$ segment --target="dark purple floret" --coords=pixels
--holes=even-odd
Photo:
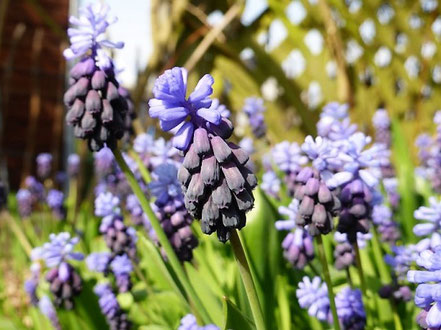
[[[355,242],[357,237],[357,232],[366,233],[369,231],[372,208],[373,193],[363,181],[359,179],[355,179],[344,185],[342,187],[339,195],[341,203],[341,208],[338,226],[337,225],[337,230],[342,233],[346,233],[348,240],[351,244]]]
[[[348,242],[344,242],[336,245],[334,250],[335,266],[336,269],[341,270],[349,268],[349,266],[354,265],[355,261],[355,254],[351,244],[347,243]]]
[[[96,151],[101,149],[106,145],[111,149],[116,148],[116,141],[124,136],[124,122],[127,111],[127,103],[123,96],[118,92],[119,85],[115,77],[113,66],[104,70],[99,68],[92,57],[85,57],[72,68],[70,75],[70,86],[64,96],[64,101],[69,110],[66,116],[66,123],[74,127],[74,133],[77,138],[86,139],[91,150]]]
[[[131,260],[136,260],[136,233],[134,229],[130,227],[128,227],[124,224],[122,216],[118,215],[109,215],[104,217],[101,223],[100,227],[100,231],[104,236],[105,241],[107,246],[111,251],[115,255],[120,255],[127,254]]]
[[[50,285],[50,290],[54,298],[54,302],[57,307],[62,307],[66,309],[72,309],[74,306],[74,297],[80,293],[82,289],[82,281],[80,276],[70,264],[64,263],[63,267],[51,268],[46,275],[46,279]]]
[[[294,198],[300,201],[299,210],[296,219],[297,226],[307,226],[309,233],[313,236],[320,234],[327,234],[333,229],[333,219],[340,207],[340,202],[333,191],[328,188],[323,180],[321,179],[318,171],[309,167],[304,167],[298,174],[296,177],[296,181],[297,187],[295,191]]]
[[[57,219],[63,219],[65,215],[65,209],[63,204],[64,202],[64,196],[63,192],[60,191],[55,189],[51,189],[48,193],[46,200],[49,207],[52,211],[54,215]]]
[[[132,284],[130,276],[133,270],[132,262],[126,254],[118,255],[114,257],[110,264],[110,268],[115,276],[116,282],[117,287],[119,292],[127,292],[131,290]]]
[[[184,161],[178,173],[178,177],[185,195],[185,205],[191,216],[201,219],[202,231],[207,234],[217,231],[219,240],[225,242],[229,239],[231,229],[241,229],[245,224],[246,219],[245,214],[254,206],[254,199],[252,191],[257,185],[256,177],[247,166],[248,155],[235,144],[225,142],[222,137],[210,134],[203,128],[198,128],[194,135],[194,141],[185,155]]]
[[[407,302],[411,300],[412,298],[412,293],[411,289],[407,286],[401,286],[397,284],[388,284],[390,285],[385,285],[380,288],[379,292],[379,296],[384,299],[393,299],[396,303],[403,302]]]

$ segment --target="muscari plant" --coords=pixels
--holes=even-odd
[[[71,18],[72,28],[68,29],[71,45],[64,53],[68,60],[78,60],[70,72],[69,86],[64,98],[67,108],[66,123],[72,126],[76,137],[86,140],[94,158],[94,188],[87,201],[79,207],[77,181],[81,176],[79,155],[70,155],[67,162],[68,191],[62,191],[63,184],[53,174],[50,153],[37,156],[37,175],[26,179],[16,196],[16,206],[12,205],[23,220],[7,219],[21,246],[42,246],[29,252],[32,262],[25,286],[31,305],[38,308],[55,329],[70,327],[77,322],[81,328],[101,328],[122,329],[152,327],[187,329],[310,328],[358,329],[371,328],[440,328],[438,256],[439,252],[441,215],[438,198],[439,136],[422,135],[417,141],[421,165],[415,173],[428,183],[424,187],[428,205],[416,209],[413,217],[419,220],[410,234],[400,212],[404,200],[400,197],[398,173],[390,159],[394,136],[399,136],[387,109],[379,108],[372,119],[374,139],[350,120],[350,105],[333,102],[323,107],[316,128],[318,134],[301,140],[276,143],[266,137],[270,129],[265,120],[265,101],[253,95],[247,98],[242,109],[256,141],[235,136],[232,114],[213,95],[214,78],[207,73],[194,85],[186,68],[176,67],[163,71],[155,81],[148,107],[149,117],[158,119],[160,130],[174,134],[172,139],[157,137],[151,129],[132,138],[133,105],[128,94],[119,84],[114,63],[106,48],[123,48],[123,42],[113,43],[105,38],[106,27],[117,21],[108,15],[108,8],[91,5],[83,8],[81,18]],[[383,4],[378,12],[379,24],[386,24],[395,15],[392,7]],[[359,28],[363,43],[372,43],[372,24],[368,21]],[[376,53],[375,61],[380,68],[388,66],[388,49]],[[316,29],[304,39],[319,39]],[[410,60],[405,67],[411,73],[416,61]],[[315,92],[313,87],[308,96],[312,106]],[[47,221],[50,232],[41,225],[42,216]],[[7,203],[0,191],[0,209]],[[45,322],[33,313],[33,323]],[[301,68],[294,67],[295,77],[302,74]],[[254,152],[263,145],[266,153]],[[430,4],[425,3],[424,10],[432,11]],[[283,65],[288,72],[293,63]],[[215,233],[221,244],[209,235]],[[290,56],[299,60],[299,52]],[[440,124],[439,115],[433,121]]]

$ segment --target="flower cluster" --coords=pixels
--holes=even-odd
[[[427,250],[422,251],[416,260],[417,264],[427,270],[424,271],[416,270],[409,270],[407,273],[407,278],[409,282],[418,284],[415,296],[415,304],[419,307],[423,309],[417,318],[417,321],[422,328],[437,328],[441,327],[440,299],[439,297],[440,279],[441,263],[440,265],[441,249],[439,246],[435,251]]]
[[[181,184],[184,195],[185,206],[192,217],[200,219],[203,233],[210,234],[216,231],[220,241],[225,242],[229,239],[232,230],[242,228],[246,222],[245,213],[253,207],[254,201],[252,190],[257,184],[257,179],[248,166],[249,155],[238,146],[225,140],[231,136],[233,127],[230,121],[222,115],[222,111],[217,108],[213,108],[211,99],[213,79],[210,75],[205,75],[198,83],[188,98],[186,97],[187,83],[187,73],[185,69],[176,67],[166,71],[156,80],[153,92],[155,97],[149,101],[149,115],[154,118],[159,118],[161,127],[165,132],[178,127],[172,144],[184,153],[184,160],[178,172],[178,179]]]
[[[263,99],[255,97],[250,97],[245,100],[245,103],[243,109],[244,113],[248,116],[249,122],[253,133],[256,138],[262,138],[266,133],[267,128],[265,122],[263,114],[265,110]]]
[[[131,328],[131,323],[128,319],[127,314],[122,310],[116,297],[111,288],[109,284],[99,284],[95,286],[94,291],[98,298],[99,305],[104,316],[105,316],[111,330],[125,330]]]
[[[357,289],[353,290],[349,287],[345,287],[336,295],[335,300],[337,311],[338,317],[343,329],[364,329],[366,324],[366,315],[363,304],[361,291]]]
[[[177,179],[177,169],[175,165],[170,163],[166,163],[157,167],[153,173],[154,181],[149,184],[149,188],[152,194],[156,199],[152,207],[161,224],[163,229],[170,241],[178,257],[182,261],[190,261],[193,255],[192,250],[197,247],[198,241],[191,229],[191,224],[193,220],[190,216],[184,204],[184,197],[181,191],[180,184]]]
[[[98,151],[106,145],[112,149],[116,147],[117,139],[122,138],[125,132],[129,106],[127,100],[116,79],[113,62],[106,54],[103,48],[123,48],[123,42],[113,43],[104,38],[107,27],[116,20],[108,18],[109,7],[98,4],[90,4],[81,10],[81,18],[71,17],[70,22],[78,27],[68,29],[71,45],[64,53],[66,59],[82,58],[70,71],[70,86],[64,95],[64,102],[69,109],[66,116],[66,122],[74,128],[74,133],[77,138],[86,139],[91,150]]]
[[[300,307],[308,310],[308,314],[315,317],[321,321],[332,322],[332,317],[330,309],[330,303],[328,295],[328,290],[326,284],[322,282],[320,278],[316,276],[312,281],[309,277],[305,276],[301,282],[299,282],[296,294]]]
[[[79,239],[75,237],[71,238],[70,234],[66,232],[56,234],[51,234],[49,237],[50,241],[46,243],[41,247],[34,249],[32,255],[33,260],[39,259],[44,261],[49,270],[46,274],[45,279],[50,283],[50,290],[53,296],[55,305],[63,307],[67,309],[72,309],[74,305],[74,297],[80,293],[82,289],[82,282],[81,278],[74,268],[70,263],[72,261],[79,261],[84,259],[83,253],[74,252],[75,245],[78,243]],[[33,279],[36,280],[37,274],[34,273]]]
[[[314,250],[312,237],[309,234],[304,228],[296,226],[295,220],[297,216],[299,205],[299,201],[294,198],[287,208],[283,206],[279,207],[279,213],[288,217],[288,220],[280,220],[275,223],[276,228],[279,230],[287,230],[291,231],[287,234],[282,243],[282,247],[284,251],[284,255],[285,259],[298,269],[303,269],[309,261],[314,258]]]

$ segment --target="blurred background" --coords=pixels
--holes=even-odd
[[[175,66],[185,66],[191,70],[190,85],[206,72],[216,77],[215,96],[233,112],[238,137],[246,135],[249,129],[241,111],[245,97],[262,96],[267,107],[265,118],[269,128],[268,139],[273,143],[283,139],[298,140],[314,131],[320,108],[329,101],[348,102],[351,106],[351,118],[365,129],[369,130],[372,115],[378,107],[385,107],[393,119],[402,123],[409,148],[413,148],[413,139],[421,131],[429,128],[440,100],[441,70],[439,44],[441,36],[440,4],[435,0],[406,1],[318,0],[251,0],[245,1],[133,0],[129,1],[107,0],[113,15],[118,16],[120,22],[110,27],[110,40],[124,40],[126,47],[114,53],[122,84],[131,91],[138,116],[135,127],[138,132],[145,131],[150,124],[146,117],[148,100],[154,78],[166,69]],[[45,0],[1,0],[0,12],[0,176],[15,191],[26,176],[33,171],[35,155],[42,152],[51,152],[59,169],[64,168],[65,156],[75,148],[71,132],[64,124],[65,109],[62,100],[68,69],[61,52],[67,47],[66,31],[69,15],[76,15],[80,6],[91,1]]]

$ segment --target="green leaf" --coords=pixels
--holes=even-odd
[[[415,224],[415,220],[413,216],[413,213],[417,206],[416,201],[414,175],[414,169],[409,151],[410,142],[403,133],[400,125],[396,120],[392,120],[392,150],[395,160],[395,164],[397,172],[397,176],[399,183],[399,191],[401,198],[400,208],[399,209],[401,225],[404,230],[404,234],[408,243],[416,242],[416,238],[413,232],[413,228]]]
[[[272,329],[275,325],[275,306],[277,302],[275,294],[276,290],[276,278],[280,271],[280,265],[282,258],[281,240],[274,224],[278,218],[278,214],[275,208],[261,190],[257,189],[255,192],[255,208],[251,211],[247,217],[247,225],[241,232],[243,239],[245,248],[256,285],[263,311],[267,327]]]
[[[236,330],[250,330],[255,329],[255,325],[251,319],[244,315],[242,313],[227,297],[224,297],[223,307],[225,319],[225,324],[223,329],[227,330],[231,329]]]

